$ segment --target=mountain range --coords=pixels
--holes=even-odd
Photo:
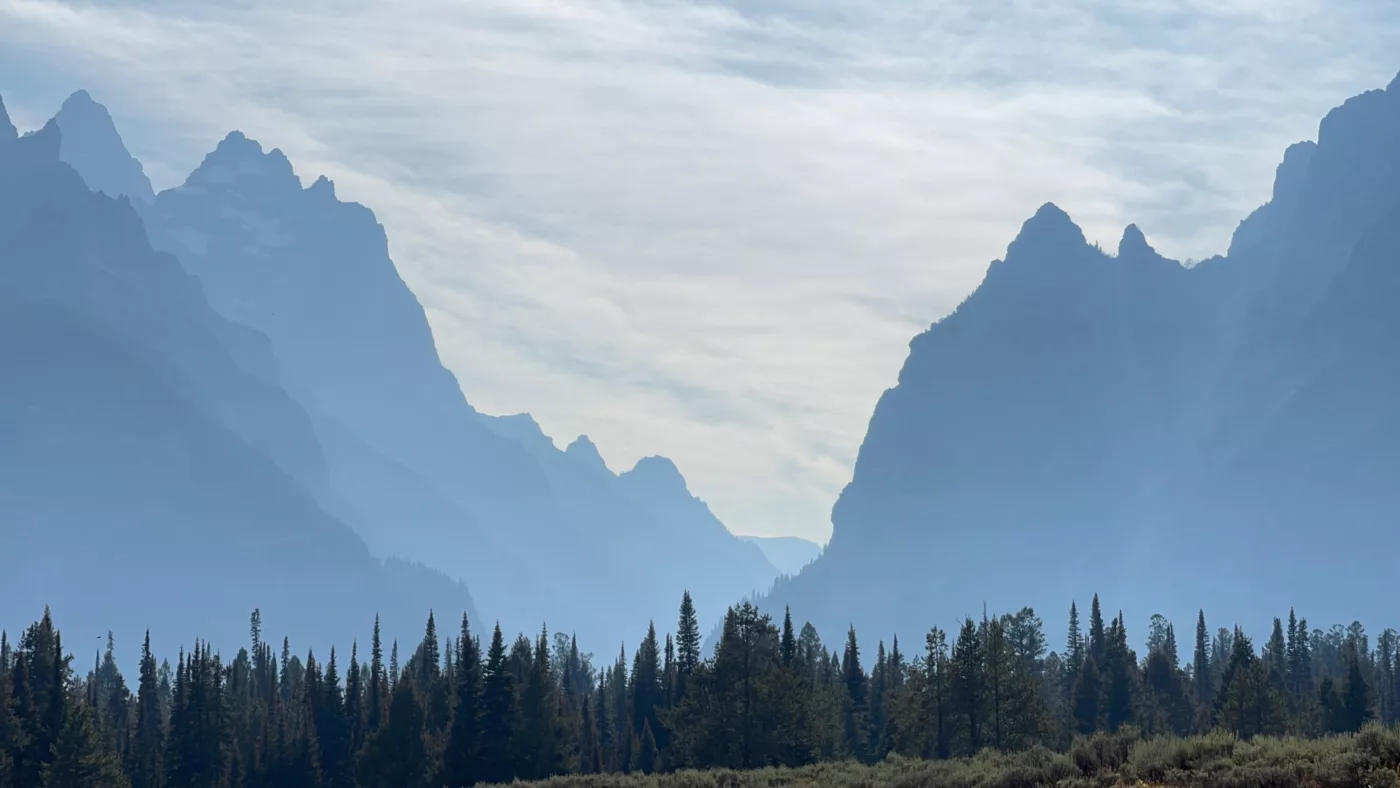
[[[788,603],[833,638],[853,624],[875,634],[916,636],[934,624],[951,629],[962,616],[1013,611],[1029,603],[1048,621],[1062,621],[1073,599],[1084,609],[1094,593],[1129,622],[1164,613],[1185,631],[1201,606],[1229,618],[1210,623],[1266,632],[1278,599],[1291,600],[1315,624],[1381,618],[1396,590],[1392,558],[1400,546],[1400,155],[1400,81],[1355,97],[1325,115],[1315,141],[1290,146],[1278,168],[1271,199],[1241,222],[1226,253],[1187,267],[1156,252],[1138,227],[1127,226],[1114,254],[1093,246],[1065,212],[1048,203],[1036,212],[959,308],[913,339],[897,383],[877,403],[852,476],[832,510],[834,534],[822,555],[795,578],[781,580],[762,603],[775,615]]]
[[[134,633],[149,625],[166,635],[236,643],[254,606],[285,616],[287,629],[341,642],[366,631],[378,611],[392,632],[419,632],[430,608],[449,618],[476,608],[509,631],[568,628],[602,649],[642,637],[645,620],[674,620],[683,590],[691,591],[703,620],[714,621],[727,605],[768,586],[779,572],[756,546],[738,539],[693,495],[673,462],[653,456],[616,475],[585,436],[560,451],[528,415],[493,417],[475,411],[437,354],[425,313],[389,258],[386,232],[367,207],[340,200],[324,176],[305,188],[285,155],[233,131],[181,185],[157,194],[102,105],[78,91],[43,130],[20,138],[6,116],[0,128],[5,170],[0,218],[5,308],[0,408],[21,417],[4,424],[0,494],[7,559],[0,559],[0,589],[25,617],[52,603],[73,627]],[[133,594],[184,585],[200,589],[186,609],[148,622],[126,621],[92,598],[104,576],[115,591],[139,573]]]

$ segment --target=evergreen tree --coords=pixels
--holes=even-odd
[[[678,702],[685,692],[687,682],[694,674],[701,662],[701,637],[695,609],[689,593],[684,591],[679,613],[676,637],[677,664],[676,698]]]
[[[1375,717],[1372,703],[1371,690],[1363,674],[1360,650],[1354,646],[1348,649],[1347,662],[1347,677],[1342,696],[1342,707],[1345,730],[1351,732],[1359,731],[1366,722]]]
[[[954,717],[961,720],[966,740],[965,754],[974,754],[983,747],[986,694],[984,671],[985,662],[982,639],[973,620],[967,617],[953,646],[949,687],[951,712]]]
[[[1095,661],[1091,654],[1085,659],[1075,683],[1072,708],[1076,731],[1086,735],[1098,730],[1100,717],[1100,699],[1103,691],[1100,675]]]
[[[494,630],[483,676],[482,711],[479,744],[479,765],[478,780],[485,782],[509,782],[515,774],[514,754],[519,726],[514,677],[509,664],[500,627],[498,623]]]
[[[75,704],[65,718],[64,724],[52,748],[51,759],[43,765],[40,785],[44,788],[125,788],[130,784],[122,771],[120,760],[104,743],[97,730],[88,704]]]
[[[590,705],[590,697],[585,695],[582,702],[579,720],[580,731],[578,759],[580,772],[584,774],[599,774],[607,770],[603,758],[603,751],[598,722]],[[466,786],[471,783],[461,783]]]
[[[563,734],[558,716],[559,704],[557,689],[548,657],[547,632],[542,631],[535,652],[537,656],[533,661],[521,699],[522,715],[522,732],[520,742],[521,761],[517,770],[526,779],[540,779],[561,773],[564,767]],[[651,639],[655,646],[654,630]]]
[[[1203,610],[1198,613],[1193,669],[1197,702],[1203,706],[1209,706],[1213,704],[1214,692],[1214,678],[1212,674],[1211,656],[1208,631]]]
[[[859,759],[867,758],[868,731],[868,697],[867,678],[860,661],[860,652],[854,627],[848,629],[848,636],[841,664],[841,668],[846,692],[844,722],[844,739],[847,752]]]
[[[1098,597],[1097,593],[1092,598],[1088,650],[1089,655],[1098,664],[1103,665],[1106,643],[1105,626]]]
[[[456,650],[457,658],[454,674],[456,680],[453,716],[444,759],[444,784],[451,786],[469,786],[474,784],[481,773],[480,755],[483,679],[479,645],[471,634],[468,619],[464,612]]]
[[[381,727],[369,736],[357,766],[357,777],[360,788],[428,788],[429,766],[425,744],[425,721],[424,714],[413,680],[396,682],[387,719]]]
[[[367,689],[367,716],[365,734],[367,736],[380,728],[384,721],[384,710],[388,684],[382,661],[383,656],[379,616],[376,614],[371,643],[370,683]]]
[[[142,649],[136,709],[136,725],[132,747],[131,770],[131,788],[160,788],[163,784],[163,753],[165,737],[159,698],[159,691],[155,658],[151,651],[150,636],[147,630]],[[254,616],[255,632],[260,632],[260,621]]]
[[[786,607],[785,611],[780,650],[784,665],[790,666],[796,656],[797,643],[794,632],[790,607]]]

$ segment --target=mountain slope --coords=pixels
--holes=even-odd
[[[1187,269],[1154,253],[1136,228],[1129,226],[1114,257],[1091,247],[1069,217],[1053,205],[1042,206],[964,304],[913,340],[897,386],[880,397],[850,482],[833,509],[834,536],[823,555],[795,579],[780,583],[766,604],[791,604],[833,636],[851,623],[881,632],[915,633],[953,617],[1034,604],[1042,616],[1058,618],[1070,601],[1098,592],[1133,621],[1159,611],[1184,623],[1203,605],[1252,627],[1265,626],[1279,598],[1292,599],[1313,621],[1379,613],[1356,602],[1380,605],[1388,574],[1381,561],[1334,576],[1320,557],[1332,545],[1400,548],[1394,517],[1400,448],[1393,408],[1400,381],[1393,348],[1400,339],[1395,273],[1400,253],[1400,81],[1349,101],[1322,121],[1317,142],[1291,147],[1280,167],[1272,201],[1241,223],[1228,254]]]
[[[465,588],[429,571],[378,562],[351,530],[327,514],[287,467],[313,478],[319,471],[319,451],[305,414],[279,389],[242,365],[257,358],[257,336],[218,317],[174,258],[153,251],[131,202],[92,192],[76,172],[58,159],[62,141],[57,122],[18,140],[0,112],[0,370],[0,542],[0,595],[6,599],[6,626],[21,624],[49,604],[74,634],[116,630],[131,643],[148,626],[159,643],[187,642],[196,635],[230,647],[245,640],[247,616],[255,606],[267,610],[269,623],[307,633],[303,645],[324,644],[366,631],[376,612],[384,614],[389,632],[414,633],[430,606],[460,611],[472,607]],[[159,619],[146,619],[141,600],[161,600]]]
[[[560,453],[530,421],[525,439],[473,409],[439,359],[423,308],[399,276],[388,254],[386,233],[367,207],[340,201],[325,177],[304,188],[286,157],[235,132],[228,135],[181,186],[163,192],[142,210],[155,247],[173,254],[201,283],[210,303],[231,324],[249,327],[266,340],[267,373],[309,414],[311,432],[324,460],[321,467],[288,468],[328,512],[360,531],[375,553],[420,561],[471,583],[478,603],[510,628],[532,629],[541,623],[576,628],[603,646],[635,635],[636,620],[670,620],[686,587],[705,600],[701,615],[715,619],[727,605],[771,582],[776,572],[760,552],[738,540],[686,493],[673,499],[678,511],[658,511],[631,499],[589,442]],[[117,161],[129,158],[104,110],[73,115],[86,124],[85,134]],[[102,175],[117,165],[73,161]],[[68,104],[85,108],[86,96],[76,96]]]
[[[823,548],[817,543],[798,537],[767,537],[745,536],[740,538],[757,546],[781,574],[794,575],[819,556]]]

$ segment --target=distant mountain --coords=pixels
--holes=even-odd
[[[139,205],[150,205],[156,196],[140,162],[130,155],[117,134],[112,118],[105,107],[93,101],[87,91],[78,91],[67,99],[54,119],[62,133],[60,157],[81,173],[90,188],[114,198],[125,196]]]
[[[749,542],[760,548],[771,563],[784,575],[794,575],[820,555],[823,546],[802,538],[789,536],[773,537],[741,536],[742,540]]]
[[[1400,548],[1400,416],[1400,277],[1400,77],[1387,89],[1352,98],[1322,120],[1317,141],[1291,147],[1279,168],[1272,200],[1241,223],[1227,254],[1187,268],[1156,253],[1136,226],[1126,228],[1115,256],[1090,245],[1066,213],[1047,203],[1029,220],[975,292],[951,314],[914,339],[896,387],[885,392],[875,409],[851,480],[833,509],[834,534],[822,556],[793,580],[780,582],[765,605],[790,604],[832,638],[851,624],[878,633],[914,634],[960,617],[1033,605],[1047,620],[1060,621],[1073,598],[1083,605],[1094,592],[1134,622],[1160,611],[1186,627],[1201,606],[1218,617],[1211,625],[1262,627],[1292,604],[1315,624],[1380,616],[1394,582],[1386,556]]]
[[[674,620],[681,593],[690,588],[705,621],[715,621],[726,606],[767,587],[778,573],[759,551],[737,539],[687,490],[677,471],[656,491],[645,482],[650,476],[613,475],[592,443],[583,438],[560,452],[528,416],[497,419],[476,413],[437,354],[424,311],[389,259],[386,233],[369,208],[337,199],[333,183],[323,177],[304,187],[285,156],[233,131],[181,185],[146,200],[134,195],[155,248],[171,253],[201,284],[212,310],[259,341],[227,339],[265,379],[275,381],[306,417],[298,441],[318,449],[315,464],[278,445],[270,452],[280,466],[314,495],[319,506],[360,533],[374,554],[418,561],[469,583],[484,613],[511,629],[570,628],[601,648],[642,635],[638,622]],[[84,94],[74,94],[59,115],[83,142],[70,162],[78,171],[122,194],[141,191],[126,163],[132,161],[106,111]]]
[[[18,139],[0,103],[0,415],[0,595],[5,601],[2,626],[18,627],[50,605],[71,635],[94,638],[111,628],[132,645],[146,628],[168,645],[201,637],[223,647],[246,641],[248,614],[260,606],[271,629],[305,633],[299,647],[324,645],[367,633],[376,613],[384,615],[386,636],[413,637],[431,607],[453,616],[473,608],[466,587],[428,569],[374,558],[352,530],[322,509],[309,485],[325,475],[325,462],[307,413],[278,385],[278,368],[267,339],[218,315],[174,257],[153,250],[131,199],[94,192],[59,155],[67,148],[58,122]]]

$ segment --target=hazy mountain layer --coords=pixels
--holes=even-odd
[[[1134,622],[1160,611],[1184,625],[1202,605],[1258,630],[1286,598],[1315,620],[1379,616],[1393,582],[1385,556],[1400,547],[1395,479],[1400,478],[1400,353],[1400,81],[1352,99],[1322,120],[1317,141],[1291,147],[1280,166],[1272,200],[1241,223],[1228,253],[1187,269],[1156,254],[1131,225],[1114,256],[1089,245],[1069,217],[1053,205],[1042,206],[959,309],[913,340],[897,386],[884,393],[875,410],[851,480],[833,509],[834,536],[822,557],[793,581],[780,583],[769,604],[790,603],[831,637],[853,623],[868,630],[912,635],[960,616],[1033,602],[1044,617],[1059,620],[1064,599],[1099,594]],[[1329,554],[1370,550],[1376,559],[1333,569]]]
[[[305,631],[309,646],[364,634],[380,612],[389,635],[419,631],[429,606],[454,614],[472,607],[466,588],[435,572],[374,559],[353,531],[324,511],[302,479],[325,474],[320,449],[306,414],[279,386],[266,339],[217,315],[174,257],[154,251],[132,203],[92,191],[75,170],[60,160],[61,134],[57,122],[20,139],[0,111],[0,370],[0,594],[6,601],[4,626],[20,625],[50,605],[79,639],[115,629],[133,645],[148,626],[159,643],[188,642],[197,635],[224,646],[245,641],[249,612],[259,606],[283,628]],[[162,600],[158,618],[144,618],[142,600]]]
[[[775,567],[783,574],[794,575],[818,557],[823,549],[821,545],[811,541],[797,537],[768,537],[744,536],[740,538],[757,546]]]
[[[475,412],[439,359],[423,309],[389,258],[385,231],[367,207],[340,201],[325,177],[304,188],[286,157],[235,132],[228,135],[182,185],[157,195],[149,207],[128,155],[105,109],[80,92],[66,103],[58,121],[76,129],[73,166],[114,193],[133,194],[156,247],[176,255],[184,269],[198,278],[213,310],[249,336],[223,336],[248,369],[289,393],[303,419],[290,434],[314,452],[269,447],[280,465],[314,494],[320,506],[361,533],[374,554],[419,560],[470,583],[481,609],[513,629],[532,630],[542,622],[575,629],[602,648],[640,634],[620,622],[673,619],[682,591],[690,589],[707,621],[748,593],[765,589],[778,573],[760,551],[734,537],[689,491],[672,463],[654,457],[620,478],[607,469],[595,447],[585,439],[561,453],[527,416],[497,420]]]

